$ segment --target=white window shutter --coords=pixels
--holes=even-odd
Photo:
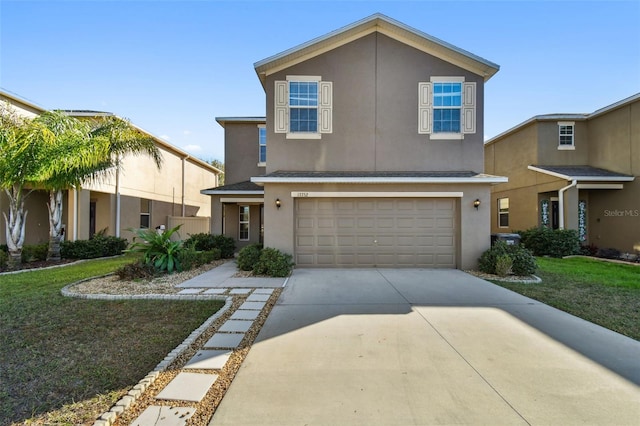
[[[288,111],[288,81],[275,81],[275,93],[274,122],[274,133],[287,133],[289,128]]]
[[[324,81],[320,81],[318,86],[319,88],[319,96],[318,119],[318,128],[320,133],[332,133],[332,82]]]
[[[462,134],[471,134],[476,133],[476,82],[463,83],[463,94],[462,117]]]
[[[426,82],[419,82],[418,85],[418,134],[428,134],[432,133],[432,83]]]

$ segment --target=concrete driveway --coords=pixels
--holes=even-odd
[[[640,417],[640,343],[456,270],[380,269],[296,269],[212,419],[212,425],[412,425],[437,424],[594,424],[611,425],[638,424]]]

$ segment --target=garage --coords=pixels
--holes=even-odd
[[[452,198],[297,198],[295,206],[295,259],[298,267],[407,267],[456,268],[456,200]]]

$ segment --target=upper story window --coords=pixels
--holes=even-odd
[[[302,133],[304,132],[317,133],[318,115],[318,82],[305,82],[291,81],[289,84],[289,129],[291,133]]]
[[[465,82],[463,77],[431,77],[430,82],[419,82],[418,87],[418,134],[430,134],[430,139],[463,139],[465,134],[472,134],[476,132],[476,82]]]
[[[320,139],[322,133],[332,133],[332,82],[322,81],[320,76],[287,76],[287,81],[275,81],[274,133],[286,133],[288,139]]]
[[[266,127],[263,125],[258,125],[258,134],[259,156],[259,162],[258,166],[262,167],[266,166],[266,147],[267,149]]]
[[[461,125],[462,87],[462,83],[433,83],[433,133],[460,133]]]
[[[501,198],[497,200],[498,204],[498,226],[501,228],[505,228],[509,227],[509,198]]]
[[[559,134],[559,140],[558,149],[575,149],[574,141],[575,123],[573,122],[558,122]]]

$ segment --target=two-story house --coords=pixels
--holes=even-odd
[[[487,141],[485,145],[485,168],[487,172],[508,176],[509,182],[492,187],[491,218],[492,232],[512,232],[538,226],[577,230],[583,244],[591,244],[601,248],[613,248],[631,253],[640,243],[640,182],[635,177],[640,176],[640,93],[589,114],[553,114],[536,116]]]
[[[483,174],[484,83],[498,71],[498,65],[385,16],[377,14],[253,64],[266,94],[266,118],[218,118],[225,129],[226,170],[237,175],[224,187],[202,191],[212,195],[212,231],[236,237],[240,241],[253,242],[263,238],[264,245],[293,254],[297,267],[425,267],[472,268],[482,252],[489,247],[490,187],[507,179]],[[260,158],[264,134],[268,154],[263,163]]]
[[[189,233],[204,232],[210,228],[209,220],[211,197],[201,194],[200,189],[204,186],[217,184],[220,170],[134,125],[142,134],[153,139],[163,158],[163,166],[159,171],[153,161],[146,156],[127,155],[122,160],[122,169],[99,181],[87,182],[78,190],[70,189],[64,192],[63,224],[67,240],[87,239],[99,232],[131,239],[134,235],[129,228],[154,228],[159,226],[172,227],[178,224],[183,224],[179,234],[186,239]],[[47,203],[49,199],[47,191],[37,190],[30,193],[24,205],[28,211],[25,244],[36,244],[49,242],[49,227]],[[0,91],[0,102],[6,102],[18,115],[33,119],[47,110],[46,109],[7,91]],[[67,114],[82,120],[114,115],[108,112],[68,110]],[[9,203],[4,191],[0,191],[0,211],[8,213]],[[4,223],[0,228],[0,244],[7,242]]]

